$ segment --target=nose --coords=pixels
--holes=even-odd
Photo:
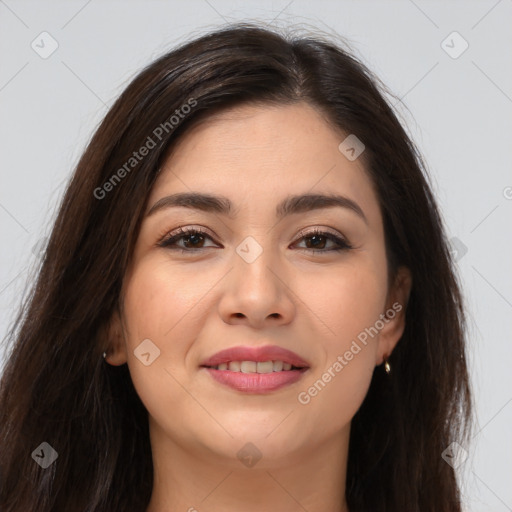
[[[295,305],[290,273],[285,271],[284,266],[277,261],[277,256],[270,250],[265,249],[254,261],[244,259],[235,251],[233,255],[233,267],[224,280],[223,294],[219,304],[219,312],[225,322],[229,324],[247,325],[256,329],[285,325],[291,322],[295,313]]]

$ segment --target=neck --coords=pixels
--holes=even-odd
[[[230,457],[212,451],[210,447],[200,446],[196,443],[176,443],[150,419],[150,432],[154,471],[153,492],[146,512],[198,512],[205,510],[212,512],[259,512],[269,510],[279,510],[283,512],[348,512],[345,497],[346,468],[350,425],[343,432],[339,432],[321,445],[316,444],[306,447],[299,447],[280,457],[265,456],[276,452],[267,438],[252,442],[255,449],[242,440],[230,440],[231,449],[220,451],[234,454]],[[259,454],[261,458],[255,462],[254,456]]]

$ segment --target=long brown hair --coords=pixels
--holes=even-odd
[[[153,473],[147,413],[133,386],[127,365],[116,367],[106,364],[101,355],[108,345],[104,329],[119,304],[121,284],[134,247],[147,198],[161,166],[174,144],[190,127],[218,111],[245,103],[287,104],[304,101],[316,106],[335,127],[365,143],[364,163],[377,191],[384,223],[390,274],[403,264],[412,271],[413,285],[407,308],[405,332],[391,356],[391,379],[376,367],[367,396],[352,421],[346,488],[347,501],[351,511],[461,512],[458,483],[453,467],[440,454],[454,441],[464,446],[469,431],[472,405],[465,354],[465,324],[462,297],[441,218],[429,185],[423,160],[383,95],[383,85],[361,62],[339,44],[321,36],[297,38],[246,23],[227,26],[186,43],[151,63],[134,78],[106,115],[78,163],[61,204],[36,281],[7,338],[12,344],[0,383],[0,508],[2,512],[99,511],[144,512],[151,496]],[[45,441],[59,454],[56,462],[44,470],[31,454]]]

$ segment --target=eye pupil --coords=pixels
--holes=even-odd
[[[308,237],[306,237],[310,240],[316,240],[318,243],[319,239],[324,239],[323,243],[325,244],[325,237],[324,237],[320,235],[312,235]],[[313,247],[318,247],[319,244],[313,242]],[[308,243],[308,246],[312,244]],[[320,242],[320,246],[322,243],[323,242]]]
[[[202,240],[203,236],[199,234],[191,234],[189,235],[188,235],[183,239],[188,241],[191,239],[197,239],[191,243],[194,247],[198,242],[197,238]]]

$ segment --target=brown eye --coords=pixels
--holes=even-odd
[[[194,249],[201,249],[206,248],[204,245],[206,239],[212,239],[205,231],[193,228],[187,229],[180,228],[176,233],[172,233],[158,244],[161,247],[172,249],[177,249],[183,252],[194,251]],[[184,245],[175,247],[171,247],[181,240],[183,240]]]
[[[211,236],[203,230],[195,228],[179,228],[179,230],[170,234],[158,244],[161,247],[173,250],[179,250],[182,252],[195,252],[195,250],[205,249],[213,246],[204,246],[206,239],[212,240]],[[323,252],[340,251],[352,249],[352,246],[344,239],[326,231],[315,230],[308,233],[301,233],[301,240],[305,240],[306,245],[305,250],[315,252]],[[330,248],[325,247],[330,243],[335,246]],[[183,240],[183,246],[177,244]]]
[[[306,249],[315,252],[322,252],[339,251],[352,249],[352,246],[345,240],[331,233],[319,230],[315,230],[308,233],[301,233],[301,240],[306,240]],[[335,247],[326,250],[326,244],[331,241],[335,246]]]

